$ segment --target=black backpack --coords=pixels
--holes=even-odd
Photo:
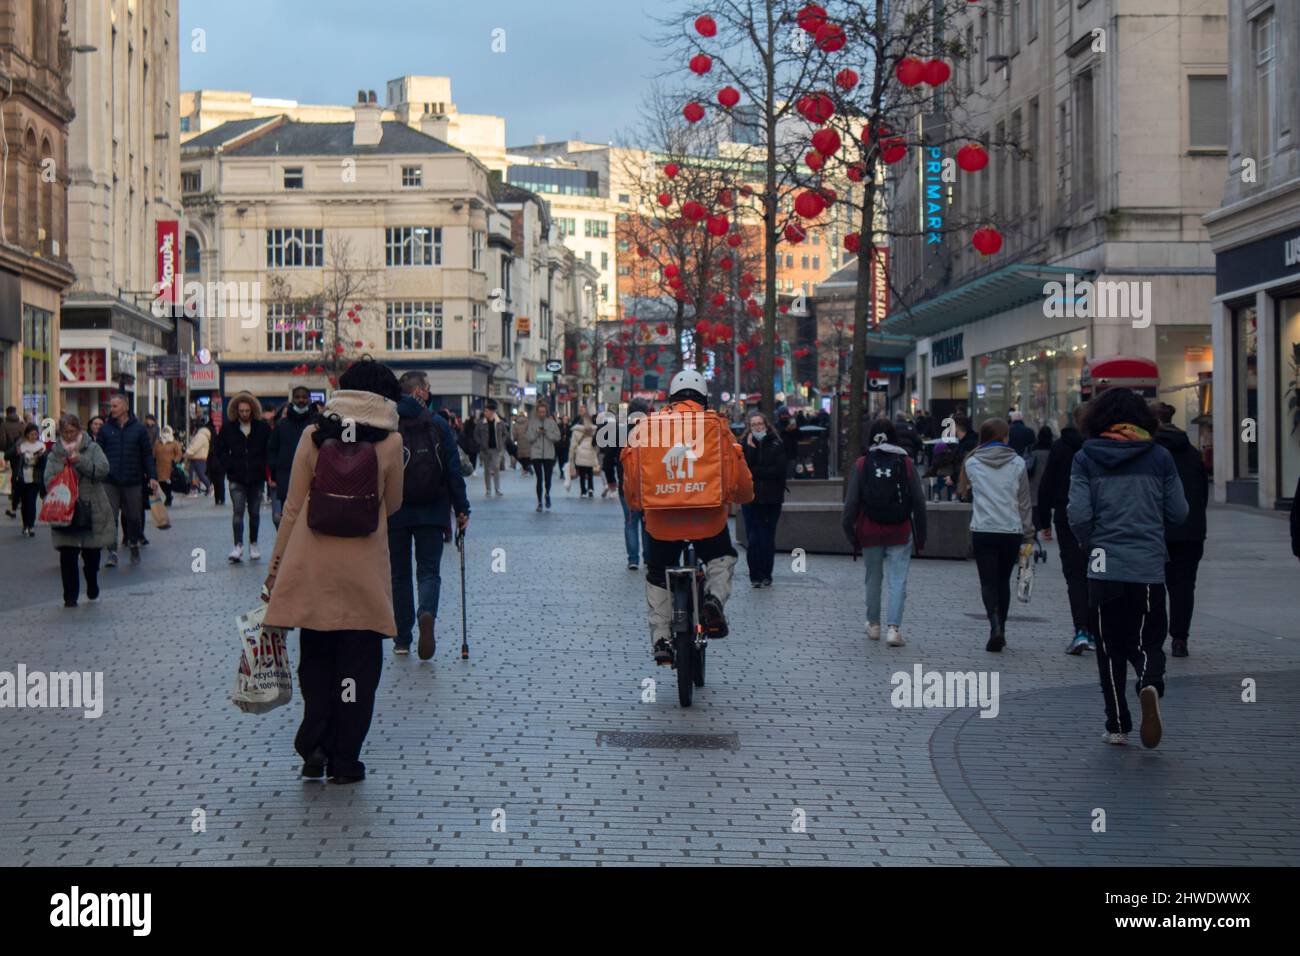
[[[443,483],[443,466],[441,460],[439,435],[430,415],[426,412],[415,418],[399,418],[399,429],[403,444],[403,504],[432,504],[437,500]]]
[[[905,456],[874,450],[868,452],[863,460],[863,471],[859,484],[862,510],[871,521],[880,524],[898,524],[909,520],[912,510],[912,497]]]

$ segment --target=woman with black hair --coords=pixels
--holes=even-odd
[[[1142,711],[1141,740],[1148,749],[1157,746],[1163,733],[1158,700],[1164,694],[1164,675],[1166,526],[1182,524],[1188,516],[1188,506],[1173,457],[1152,439],[1159,425],[1144,399],[1129,389],[1116,387],[1106,390],[1090,403],[1084,422],[1085,441],[1072,466],[1068,504],[1068,523],[1088,558],[1089,605],[1098,618],[1097,657],[1106,713],[1105,743],[1125,744],[1132,725],[1125,692],[1127,663],[1132,662]]]
[[[327,774],[336,785],[363,780],[366,766],[358,758],[370,724],[383,660],[383,639],[396,636],[386,518],[402,507],[403,448],[398,426],[397,401],[401,398],[397,377],[385,366],[364,358],[345,371],[318,421],[305,427],[294,457],[287,496],[265,586],[269,601],[264,623],[285,628],[300,628],[299,680],[305,706],[294,747],[304,759],[301,775],[315,779]],[[332,442],[371,444],[376,459],[377,527],[369,534],[344,537],[314,528],[330,515],[322,501],[307,514],[322,453],[339,454]],[[351,478],[364,489],[368,477]],[[328,508],[355,508],[346,502]]]

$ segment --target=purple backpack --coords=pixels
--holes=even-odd
[[[319,533],[339,537],[363,537],[374,533],[379,527],[379,464],[373,444],[366,442],[345,442],[338,439],[328,439],[320,448],[308,500],[307,526]]]

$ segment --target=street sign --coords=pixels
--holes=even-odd
[[[192,365],[189,372],[189,387],[191,391],[197,391],[216,390],[219,386],[219,366],[216,364]]]
[[[548,371],[540,371],[536,373],[536,381],[539,383],[548,383],[553,381],[554,375]]]
[[[188,372],[188,356],[180,355],[164,355],[162,356],[151,356],[146,359],[146,376],[151,378],[184,379]]]
[[[551,373],[560,373],[563,369],[563,363],[559,360],[553,360],[548,361],[546,364],[546,370]]]

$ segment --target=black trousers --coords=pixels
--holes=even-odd
[[[670,565],[676,566],[682,559],[686,541],[661,541],[646,534],[645,562],[647,570],[646,579],[649,583],[661,588],[666,587],[666,568]],[[731,541],[728,525],[724,525],[722,531],[711,537],[695,540],[696,557],[706,563],[722,556],[739,557]]]
[[[772,578],[774,566],[776,533],[783,505],[778,502],[764,504],[754,503],[743,505],[742,512],[747,538],[747,563],[751,582],[759,582]]]
[[[1018,563],[1019,551],[1024,539],[1019,533],[972,532],[974,555],[979,575],[982,601],[990,622],[1005,627],[1011,599],[1011,576]]]
[[[1095,636],[1096,631],[1095,622],[1089,611],[1087,570],[1088,556],[1074,535],[1067,522],[1062,519],[1054,522],[1059,547],[1063,574],[1066,581],[1072,619],[1076,631],[1084,630]]]
[[[1166,587],[1168,594],[1168,628],[1171,639],[1184,641],[1188,639],[1194,607],[1194,593],[1198,568],[1204,552],[1204,541],[1176,541],[1167,543],[1169,558],[1166,564]]]
[[[299,681],[304,703],[303,719],[295,738],[295,750],[307,760],[318,747],[326,754],[328,776],[365,776],[365,766],[358,757],[372,720],[376,692],[382,669],[384,638],[378,632],[361,630],[320,631],[303,628],[300,633]]]
[[[1160,696],[1164,696],[1165,656],[1162,647],[1166,630],[1165,585],[1093,580],[1089,582],[1090,603],[1098,612],[1097,661],[1105,706],[1107,731],[1129,733],[1133,728],[1126,697],[1127,665],[1132,664],[1136,677],[1136,692],[1147,686],[1154,686]]]
[[[580,494],[584,494],[589,491],[594,491],[594,470],[592,466],[576,466],[580,482]]]
[[[24,529],[30,529],[35,527],[38,513],[37,505],[40,488],[39,484],[23,482],[18,490],[22,525]]]
[[[536,479],[536,491],[538,504],[542,504],[544,491],[546,497],[550,495],[552,480],[552,471],[555,463],[554,459],[532,459],[531,466]]]
[[[77,601],[80,593],[80,581],[78,571],[78,555],[81,558],[89,597],[98,596],[98,584],[97,577],[100,565],[101,548],[80,548],[68,546],[58,548],[64,601]]]

